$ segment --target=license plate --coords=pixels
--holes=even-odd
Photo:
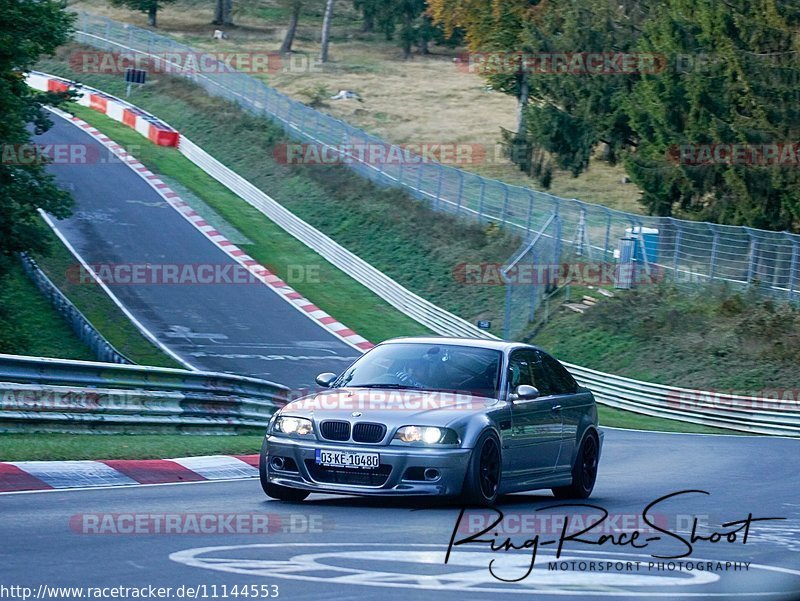
[[[371,469],[378,468],[380,464],[380,457],[378,453],[349,452],[350,451],[330,451],[317,449],[315,459],[317,464],[327,466],[338,467]]]

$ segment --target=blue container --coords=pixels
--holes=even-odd
[[[642,249],[642,240],[648,264],[653,264],[658,262],[658,255],[659,232],[658,228],[639,227],[634,227],[625,229],[626,237],[638,239],[634,249],[634,260],[641,264],[644,260]]]

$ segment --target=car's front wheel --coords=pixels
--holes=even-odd
[[[552,492],[558,499],[585,499],[591,495],[596,481],[599,456],[599,443],[595,432],[589,432],[584,438],[575,461],[572,472],[572,483],[568,486],[553,488]]]
[[[309,496],[310,492],[304,490],[292,488],[270,483],[268,477],[268,457],[266,437],[262,444],[259,461],[259,473],[261,485],[266,495],[272,498],[284,501],[294,502],[298,502],[302,501]]]
[[[479,438],[471,455],[462,491],[462,498],[465,503],[485,506],[494,504],[497,498],[502,472],[502,463],[500,442],[495,432],[487,431]]]

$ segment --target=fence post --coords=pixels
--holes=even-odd
[[[532,217],[534,202],[534,192],[529,187],[528,192],[529,201],[526,225],[527,235],[530,236],[531,232]]]
[[[418,167],[418,171],[417,178],[415,186],[416,194],[418,198],[422,198],[421,186],[422,186],[423,173],[427,163],[421,162]]]
[[[504,316],[503,333],[503,338],[508,341],[510,337],[510,320],[512,300],[512,285],[510,282],[506,281],[505,285],[506,287]]]
[[[608,256],[610,240],[610,234],[612,221],[611,216],[611,211],[607,207],[603,207],[606,213],[607,219],[604,241],[604,254],[603,252],[604,261],[608,260]]]
[[[751,232],[749,227],[743,227],[744,230],[748,236],[749,240],[748,265],[747,270],[746,283],[748,286],[752,284],[753,280],[755,265],[755,260],[758,247],[757,241]]]
[[[509,192],[508,185],[503,183],[504,194],[504,198],[501,216],[500,223],[500,228],[503,229],[505,224],[508,209],[509,197]]]
[[[679,266],[678,268],[679,262],[680,247],[682,236],[682,229],[679,223],[676,227],[676,231],[674,247],[673,254],[673,282],[678,282]],[[670,218],[672,221],[676,221],[674,219]]]
[[[798,260],[800,256],[800,243],[797,242],[791,234],[787,234],[792,244],[792,252],[790,269],[788,291],[788,297],[791,302],[793,300],[794,292],[794,283],[797,276],[798,268]]]
[[[397,182],[402,185],[403,181],[404,165],[404,160],[403,156],[405,156],[405,152],[403,152],[400,159],[398,176],[397,178]],[[390,148],[395,147],[395,145],[390,145]],[[390,154],[392,154],[390,149]]]
[[[462,204],[463,193],[464,183],[464,174],[462,170],[458,170],[459,180],[459,185],[457,197],[457,205],[456,212],[457,214],[461,212]]]
[[[554,263],[558,266],[560,263],[562,241],[561,238],[562,231],[561,233],[562,227],[560,215],[557,210],[554,216],[555,231],[554,234],[555,240]],[[558,210],[558,203],[556,206]]]
[[[541,285],[536,274],[542,272],[537,270],[537,255],[535,251],[531,251],[531,256],[533,280],[531,286],[531,294],[529,310],[529,317],[528,322],[530,323],[534,322],[537,303],[537,286]]]
[[[478,217],[479,221],[483,221],[483,213],[485,190],[485,179],[482,177],[479,178],[480,184],[480,191],[478,209]]]
[[[715,277],[716,263],[717,250],[719,234],[713,226],[712,224],[708,224],[709,228],[712,232],[713,236],[710,260],[709,273],[709,280],[713,282]]]
[[[436,195],[433,206],[434,210],[438,210],[438,206],[441,199],[441,194],[443,174],[443,168],[441,164],[439,164],[439,178],[438,176]],[[460,196],[459,199],[460,202]]]

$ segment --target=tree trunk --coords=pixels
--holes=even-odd
[[[375,21],[375,13],[374,6],[370,2],[364,3],[363,14],[363,18],[364,20],[362,28],[362,33],[371,33],[374,31]]]
[[[233,26],[233,19],[232,15],[233,9],[233,0],[222,0],[223,4],[222,18],[223,25],[229,26]]]
[[[328,58],[328,54],[331,22],[335,0],[326,0],[326,7],[324,16],[322,34],[320,56],[320,62],[327,62]]]
[[[525,112],[529,99],[529,82],[527,73],[523,70],[521,76],[520,89],[518,98],[517,113],[517,137],[526,137],[527,131],[525,120]]]
[[[364,14],[364,21],[362,29],[362,33],[372,33],[374,30],[374,15],[370,12]]]
[[[298,1],[295,1],[292,7],[292,11],[289,25],[287,31],[280,49],[280,54],[286,54],[291,52],[294,39],[299,19],[302,3]]]
[[[211,24],[218,25],[223,25],[223,5],[226,0],[216,0],[215,4],[214,17]]]
[[[156,1],[152,1],[148,9],[148,24],[153,27],[157,27],[157,12],[158,6]]]
[[[403,53],[403,58],[408,60],[411,56],[413,39],[413,19],[411,14],[407,9],[404,13],[403,18],[404,22],[402,35]]]

